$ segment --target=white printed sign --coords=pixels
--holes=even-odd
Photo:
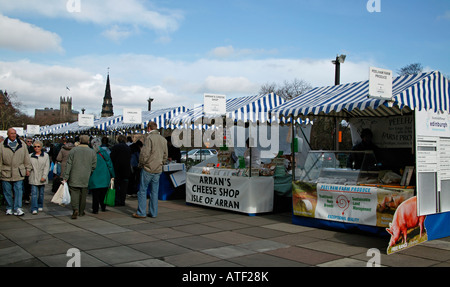
[[[128,124],[141,124],[142,122],[142,113],[141,109],[125,109],[127,108],[123,109],[123,123]]]
[[[30,135],[36,135],[40,133],[40,126],[38,125],[27,125],[27,134]]]
[[[353,186],[326,184],[317,183],[317,205],[314,217],[328,220],[360,224],[373,225],[374,227],[377,223],[376,211],[377,203],[377,188],[368,186]]]
[[[273,210],[274,182],[273,177],[249,177],[227,176],[218,176],[202,174],[187,173],[186,182],[186,202],[206,206],[253,214],[254,213],[270,212]]]
[[[369,97],[386,99],[389,100],[392,98],[392,71],[380,68],[370,67],[369,78]]]
[[[81,127],[93,127],[94,125],[94,115],[92,114],[79,114],[78,117],[78,125]]]
[[[224,115],[226,114],[226,97],[225,95],[205,94],[204,95],[204,112],[205,114]]]

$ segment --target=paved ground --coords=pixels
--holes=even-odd
[[[136,211],[137,198],[128,198],[125,207],[108,207],[108,211],[91,214],[91,199],[89,195],[86,215],[75,220],[71,219],[72,210],[49,202],[53,194],[47,185],[44,210],[37,215],[31,215],[28,205],[24,205],[26,213],[23,217],[6,216],[3,205],[0,215],[0,266],[35,267],[50,266],[55,267],[64,267],[73,256],[67,256],[67,251],[72,248],[80,250],[81,267],[103,266],[158,267],[304,267],[308,266],[341,267],[364,267],[374,255],[366,255],[369,249],[376,248],[382,252],[380,262],[382,266],[401,267],[450,267],[450,237],[425,243],[392,255],[385,255],[388,239],[372,236],[298,226],[291,223],[292,212],[278,212],[256,216],[252,216],[215,209],[186,205],[184,200],[159,201],[159,213],[157,218],[135,219],[130,215]]]

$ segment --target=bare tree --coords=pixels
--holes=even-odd
[[[286,80],[282,86],[280,86],[275,83],[268,83],[263,85],[260,89],[259,94],[263,94],[274,93],[280,96],[286,100],[290,100],[304,93],[312,88],[312,86],[304,80],[295,79],[291,82],[287,81]]]
[[[11,127],[18,126],[16,127],[21,127],[32,122],[32,118],[28,116],[20,111],[22,104],[16,100],[16,95],[14,92],[12,95],[6,92],[4,93],[0,90],[0,130],[6,130]]]
[[[422,65],[419,63],[414,63],[405,66],[398,70],[398,72],[399,76],[403,76],[407,75],[416,74],[422,73],[423,69]]]

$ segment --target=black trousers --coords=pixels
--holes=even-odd
[[[128,188],[128,184],[129,182],[128,178],[120,178],[116,177],[114,180],[114,184],[116,193],[115,200],[115,205],[118,206],[123,206],[125,205],[125,201]]]
[[[92,201],[92,209],[94,213],[97,213],[99,210],[99,206],[101,207],[102,211],[105,211],[106,206],[104,202],[105,196],[108,188],[106,187],[107,188],[92,189],[90,190],[92,195],[93,200]]]

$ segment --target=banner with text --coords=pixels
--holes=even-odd
[[[205,174],[201,174],[187,173],[186,178],[186,202],[206,206],[230,210],[238,212],[251,213],[271,212],[273,208],[274,182],[273,177],[249,177],[227,176],[217,176]]]
[[[392,221],[394,212],[401,203],[414,195],[414,189],[397,189],[391,188],[387,189],[375,186],[343,185],[321,183],[313,184],[296,181],[293,184],[293,210],[295,215],[310,217],[327,220],[356,224],[384,227],[388,227]]]

